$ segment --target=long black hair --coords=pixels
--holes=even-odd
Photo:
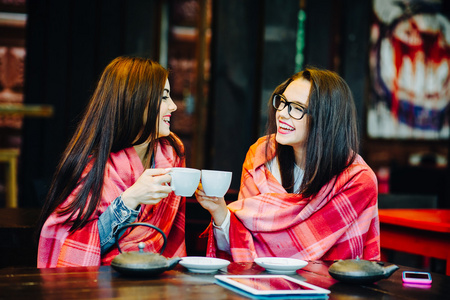
[[[293,191],[294,183],[294,167],[295,159],[293,147],[276,143],[276,154],[278,158],[283,187],[289,192],[302,193],[306,198],[317,194],[323,186],[327,184],[332,178],[339,174],[353,162],[358,152],[359,145],[356,118],[356,111],[351,90],[343,79],[335,72],[313,68],[307,68],[302,71],[293,75],[275,89],[270,99],[276,94],[282,94],[290,83],[298,79],[304,79],[312,83],[307,105],[308,112],[306,116],[307,120],[307,130],[308,134],[306,144],[304,176],[299,191]],[[268,135],[276,133],[276,110],[272,105],[272,100],[269,100],[269,115],[267,131]]]
[[[148,59],[136,57],[117,57],[104,70],[76,131],[63,154],[54,176],[47,198],[42,210],[37,235],[38,236],[46,219],[56,210],[61,215],[67,215],[66,223],[71,225],[70,231],[74,231],[84,226],[99,205],[104,179],[105,167],[110,154],[129,147],[149,141],[149,150],[153,150],[158,137],[158,117],[165,84],[169,72],[157,63]],[[83,184],[72,202],[62,208],[61,205],[79,184]],[[178,155],[182,155],[181,150],[176,147],[175,138],[171,135],[166,138],[174,147]],[[90,168],[86,176],[82,175],[86,168]],[[87,202],[89,195],[92,199]]]

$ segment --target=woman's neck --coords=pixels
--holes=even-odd
[[[148,148],[149,144],[150,143],[146,142],[145,143],[133,146],[139,157],[144,167],[149,167],[145,165],[148,163],[149,157],[151,157],[152,153],[151,154]]]
[[[301,169],[305,169],[305,149],[303,148],[297,148],[293,147],[295,159],[295,164],[301,168]]]

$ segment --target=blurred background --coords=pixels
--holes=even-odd
[[[40,208],[44,200],[53,172],[104,67],[118,55],[132,55],[150,57],[170,70],[171,95],[179,109],[172,115],[172,129],[185,143],[188,167],[227,170],[233,171],[233,181],[227,200],[236,199],[239,188],[241,169],[248,147],[264,134],[269,96],[274,88],[292,74],[309,65],[336,71],[347,81],[353,93],[357,109],[361,144],[361,154],[379,178],[380,207],[416,206],[450,208],[449,131],[450,71],[450,1],[428,0],[370,0],[111,0],[0,0],[0,152],[4,151],[5,162],[15,159],[16,165],[18,207]],[[7,203],[10,166],[0,162],[0,205]],[[192,201],[187,221],[204,229],[208,219]]]

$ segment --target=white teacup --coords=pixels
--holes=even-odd
[[[187,168],[175,167],[171,169],[170,174],[172,178],[171,186],[174,191],[176,195],[190,197],[193,195],[199,184],[201,175],[201,171],[197,169]]]
[[[209,170],[201,170],[201,180],[203,188],[207,196],[222,197],[226,194],[230,186],[232,177],[232,172],[227,171]]]

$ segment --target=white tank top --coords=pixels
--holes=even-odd
[[[278,160],[276,156],[272,159],[272,160],[266,163],[266,166],[272,174],[278,181],[281,185],[281,175]],[[294,192],[298,191],[302,182],[304,174],[304,170],[302,169],[294,163]]]

